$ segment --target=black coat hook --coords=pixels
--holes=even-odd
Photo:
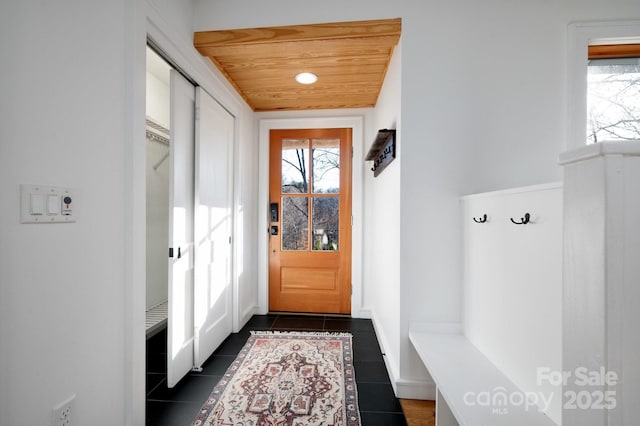
[[[519,222],[516,221],[512,218],[510,218],[511,222],[518,225],[530,223],[530,215],[529,213],[525,213],[524,217],[521,218]]]
[[[485,213],[481,218],[477,219],[474,217],[472,218],[474,222],[479,223],[485,223],[487,220],[487,216]]]

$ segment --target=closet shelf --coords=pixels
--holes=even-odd
[[[166,327],[168,315],[168,301],[166,300],[162,302],[147,308],[146,313],[146,321],[145,325],[146,333],[147,338],[148,338],[154,335],[159,331]]]
[[[151,140],[161,143],[165,145],[169,145],[170,141],[170,132],[168,128],[158,123],[148,116],[146,119],[146,137]]]

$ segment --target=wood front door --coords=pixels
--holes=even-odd
[[[270,130],[270,204],[269,285],[269,307],[271,311],[351,314],[351,172],[352,152],[351,129],[333,129]]]

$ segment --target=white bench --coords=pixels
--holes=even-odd
[[[410,331],[409,338],[436,384],[436,426],[495,426],[555,426],[555,422],[535,407],[526,408],[524,404],[519,404],[519,396],[524,394],[471,343],[462,334],[452,333],[438,333]],[[493,396],[503,391],[506,398],[517,393],[514,399],[516,403],[503,405],[501,402],[496,405],[487,402],[486,397]]]

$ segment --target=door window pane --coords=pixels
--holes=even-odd
[[[589,59],[588,73],[587,100],[587,129],[588,143],[594,143],[609,140],[635,140],[640,139],[640,58],[622,58],[618,59]]]
[[[291,250],[304,251],[308,250],[308,203],[308,197],[288,197],[286,196],[282,198],[282,228],[281,232],[282,242],[282,250]]]
[[[339,197],[328,197],[313,197],[313,218],[312,222],[313,238],[313,251],[337,251],[339,239]]]
[[[312,144],[313,170],[313,193],[339,193],[340,175],[340,139],[314,139]]]
[[[309,170],[308,172],[309,139],[282,139],[282,193],[308,193]]]

